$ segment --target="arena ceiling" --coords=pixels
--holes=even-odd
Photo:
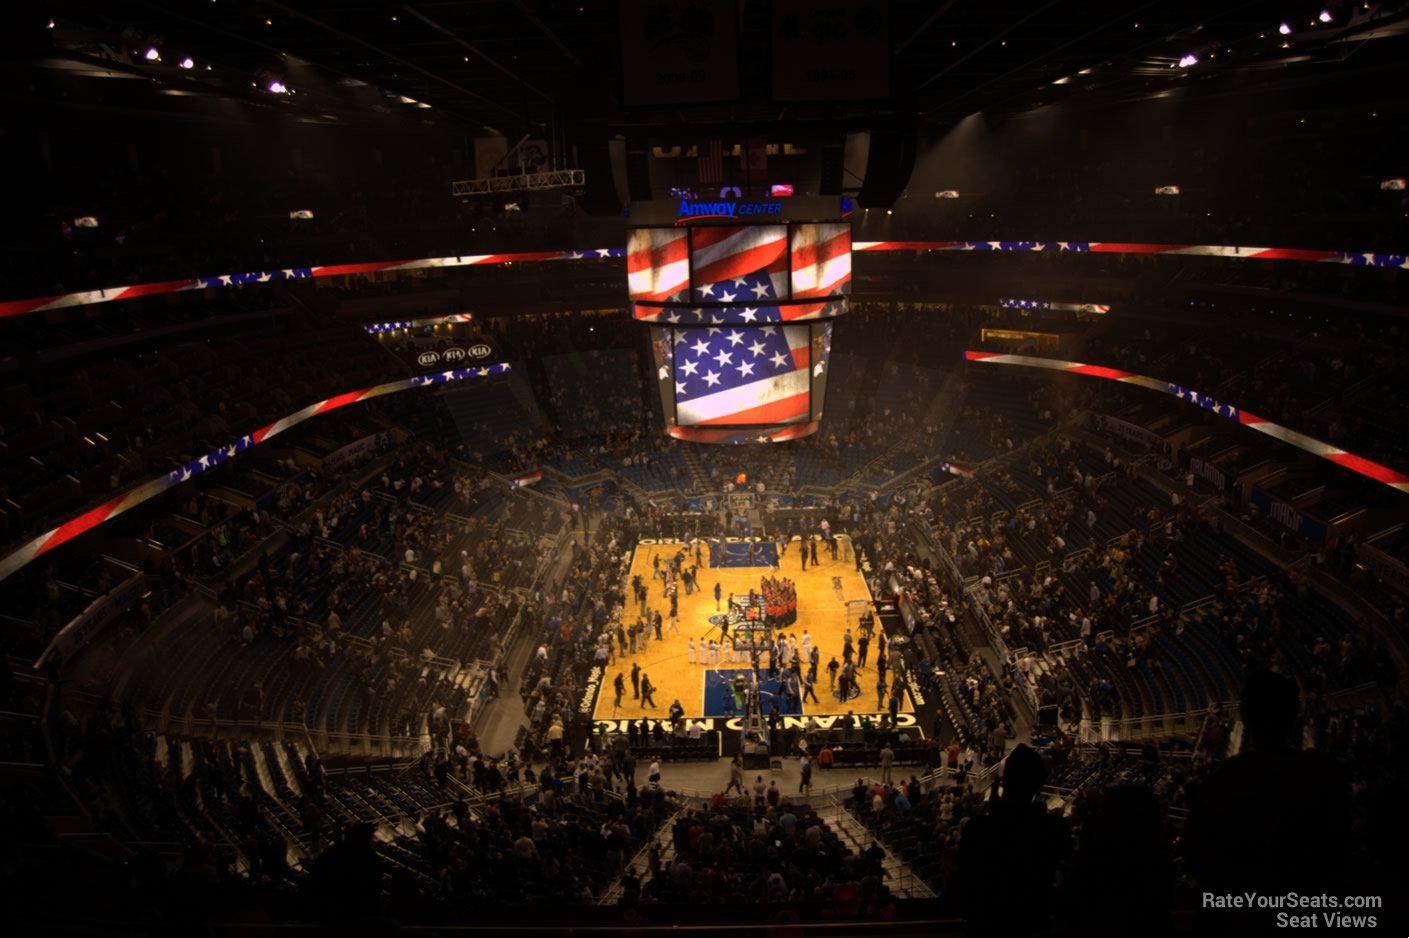
[[[1180,87],[1227,93],[1269,87],[1294,91],[1329,74],[1368,76],[1370,85],[1393,89],[1387,70],[1402,69],[1406,3],[1232,2],[1225,0],[1140,0],[1120,4],[1043,0],[895,0],[890,4],[891,92],[881,102],[779,105],[746,79],[740,101],[703,108],[630,108],[623,100],[618,4],[595,0],[422,0],[410,4],[343,0],[30,0],[23,5],[46,29],[52,48],[36,43],[8,67],[24,69],[28,81],[11,85],[10,98],[82,106],[96,96],[104,105],[198,117],[212,98],[243,101],[317,123],[399,116],[430,124],[543,136],[584,118],[619,129],[682,126],[859,122],[890,113],[941,129],[972,113],[1020,110],[1075,97],[1095,102],[1157,96]],[[767,0],[739,0],[740,49],[768,49],[772,10]],[[272,93],[275,82],[293,93]]]

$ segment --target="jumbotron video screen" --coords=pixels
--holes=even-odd
[[[670,203],[669,208],[637,213],[654,219],[672,210],[679,216],[670,227],[642,226],[631,231],[628,242],[628,282],[634,318],[651,326],[653,355],[668,434],[701,442],[746,442],[795,439],[814,432],[823,412],[832,333],[831,320],[845,313],[851,274],[850,224],[840,220],[841,201],[818,199],[789,203],[771,202]],[[739,218],[759,217],[759,224],[738,224]],[[831,214],[827,221],[793,218]]]

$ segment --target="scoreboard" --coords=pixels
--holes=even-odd
[[[823,414],[834,318],[846,314],[851,275],[851,232],[841,197],[771,200],[680,200],[633,205],[627,252],[628,286],[633,317],[651,330],[652,356],[669,435],[700,442],[751,442],[796,439],[814,432]]]

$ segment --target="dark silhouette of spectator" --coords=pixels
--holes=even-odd
[[[1345,892],[1345,835],[1349,826],[1349,781],[1331,760],[1319,753],[1300,751],[1299,702],[1297,684],[1279,674],[1261,670],[1248,673],[1242,701],[1244,744],[1242,753],[1217,766],[1205,781],[1190,792],[1190,812],[1183,840],[1188,867],[1202,893],[1328,893]],[[1266,909],[1243,913],[1220,909],[1199,910],[1208,926],[1223,930],[1243,924],[1256,929],[1268,927]]]
[[[381,870],[372,844],[373,824],[355,823],[345,829],[342,839],[325,850],[313,865],[308,886],[316,900],[323,915],[330,918],[340,918],[377,913],[381,884]]]
[[[1163,827],[1161,804],[1148,787],[1137,785],[1114,785],[1090,797],[1080,819],[1079,851],[1074,859],[1070,895],[1072,916],[1077,924],[1075,931],[1088,938],[1131,935],[1152,936],[1168,934],[1170,926],[1169,913],[1175,876],[1168,835]]]
[[[1007,758],[1003,773],[1002,792],[986,817],[975,817],[965,828],[959,845],[959,894],[966,904],[971,934],[1012,936],[1034,934],[1048,923],[1056,868],[1069,838],[1064,821],[1049,814],[1038,796],[1047,773],[1044,761],[1034,749],[1020,743]]]

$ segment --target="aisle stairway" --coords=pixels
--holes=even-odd
[[[833,813],[824,814],[824,818],[830,827],[859,854],[873,845],[878,845],[885,851],[885,857],[882,863],[886,884],[897,898],[930,899],[937,897],[931,887],[902,860],[893,853],[885,843],[876,837],[843,806],[837,805]]]
[[[860,823],[841,804],[835,804],[829,809],[821,809],[819,814],[826,823],[857,856],[874,845],[878,845],[886,852],[882,864],[886,884],[897,898],[931,899],[937,896],[922,878]],[[652,842],[660,845],[662,866],[666,866],[674,858],[673,829],[678,814],[666,820]],[[630,861],[625,872],[630,872],[643,882],[649,878],[649,842]],[[622,896],[621,881],[620,876],[597,897],[598,905],[615,905]]]

